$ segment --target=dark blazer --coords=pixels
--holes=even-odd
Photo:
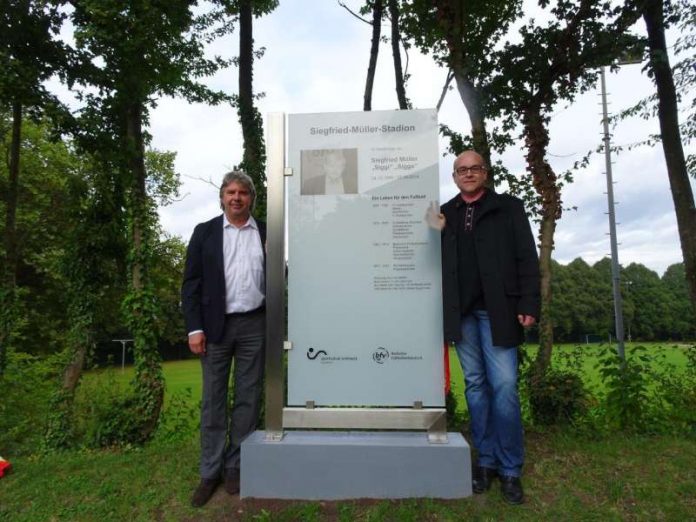
[[[524,341],[523,329],[516,318],[518,314],[531,315],[538,319],[540,315],[540,280],[538,258],[534,240],[522,201],[512,196],[488,191],[475,216],[473,231],[479,270],[486,308],[490,318],[493,342],[497,346],[517,346]],[[457,201],[462,198],[459,194],[440,208],[445,217],[446,225],[442,235],[443,316],[445,339],[449,341],[461,340],[461,317],[457,263]]]
[[[206,222],[198,224],[195,228],[188,246],[183,283],[181,290],[182,305],[187,332],[203,329],[207,342],[218,343],[223,334],[226,309],[225,298],[225,285],[223,251],[223,214]],[[263,222],[256,220],[265,257],[266,226]]]

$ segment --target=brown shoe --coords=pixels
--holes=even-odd
[[[231,495],[237,495],[240,490],[240,472],[236,468],[231,470],[226,470],[225,474],[224,483],[224,488],[227,493]]]
[[[204,506],[212,496],[220,483],[220,479],[202,479],[193,494],[191,501],[191,506],[198,508]]]

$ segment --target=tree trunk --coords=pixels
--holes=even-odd
[[[81,295],[80,291],[85,289],[78,283],[74,289],[72,297],[75,302],[71,303],[69,316],[71,321],[69,340],[67,351],[71,352],[63,374],[63,384],[54,394],[51,400],[50,410],[46,420],[46,430],[44,434],[44,444],[50,449],[68,449],[74,444],[74,424],[73,410],[75,391],[81,377],[87,353],[93,342],[92,328],[94,303],[91,299],[91,294]]]
[[[482,110],[480,96],[474,84],[466,77],[460,64],[458,64],[453,67],[454,76],[460,96],[469,116],[471,127],[473,149],[482,156],[489,167],[491,167],[491,157],[485,122]],[[493,176],[489,176],[487,182],[488,187],[493,187]]]
[[[463,21],[463,3],[457,0],[449,2],[437,2],[436,5],[438,22],[445,35],[450,55],[449,64],[455,79],[460,96],[469,116],[471,125],[472,145],[475,151],[481,155],[489,168],[492,167],[490,147],[488,140],[484,117],[483,104],[480,94],[473,81],[467,73],[463,45],[464,32]],[[486,184],[490,189],[494,186],[494,172],[489,170],[489,174]]]
[[[396,89],[397,97],[400,109],[405,110],[409,108],[409,103],[406,96],[405,86],[400,53],[400,45],[399,12],[398,5],[396,0],[389,0],[388,5],[391,23],[391,42],[395,75]]]
[[[643,12],[643,17],[646,24],[650,54],[649,63],[654,75],[658,99],[658,115],[667,170],[676,216],[682,252],[694,318],[696,318],[696,213],[693,194],[689,178],[679,129],[677,96],[675,88],[665,40],[663,0],[647,0]]]
[[[381,22],[383,10],[383,5],[382,0],[374,0],[372,28],[372,34],[370,56],[365,87],[363,111],[371,111],[372,107],[372,95],[380,42],[381,32]]]
[[[0,312],[2,319],[0,335],[0,376],[4,375],[8,346],[11,342],[14,325],[14,317],[16,310],[16,288],[18,260],[18,247],[16,225],[16,217],[18,201],[20,162],[22,116],[22,104],[16,100],[12,105],[12,132],[10,148],[8,189],[5,200],[6,204],[6,209],[4,233],[4,241],[5,253],[2,286],[2,308]]]
[[[141,417],[141,440],[148,440],[156,428],[163,402],[164,386],[157,344],[155,310],[149,282],[148,266],[153,249],[151,237],[153,233],[150,215],[151,210],[146,191],[146,172],[144,160],[144,140],[142,132],[142,108],[138,102],[129,104],[126,110],[126,138],[129,170],[131,177],[130,197],[131,239],[131,281],[128,298],[129,325],[134,341],[135,371],[135,385],[138,404],[138,413]]]
[[[253,15],[252,11],[251,0],[240,0],[239,5],[239,77],[238,93],[240,106],[248,107],[253,105]],[[254,161],[254,150],[248,146],[250,136],[249,133],[252,128],[242,120],[242,129],[244,140],[244,161]]]
[[[257,190],[256,209],[256,216],[265,214],[266,203],[265,150],[262,120],[260,115],[254,105],[253,94],[253,11],[252,0],[240,0],[239,5],[239,79],[238,114],[243,133],[244,149],[242,167],[253,179]]]
[[[547,118],[542,116],[540,104],[528,108],[523,115],[524,134],[527,151],[527,168],[532,177],[534,188],[542,198],[541,221],[539,236],[540,243],[539,262],[541,281],[541,314],[539,328],[539,350],[536,357],[534,374],[539,377],[545,374],[550,364],[553,347],[553,324],[551,284],[552,276],[552,267],[551,258],[554,247],[554,237],[557,220],[561,217],[562,210],[560,192],[555,174],[545,158],[548,143]]]

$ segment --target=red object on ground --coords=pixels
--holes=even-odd
[[[5,460],[1,457],[0,458],[0,478],[2,478],[5,474],[5,473],[10,471],[11,469],[11,463]]]
[[[450,376],[449,353],[449,346],[446,342],[444,345],[444,359],[445,381],[445,394],[448,394],[450,392],[451,384]]]

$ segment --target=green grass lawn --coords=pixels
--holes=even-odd
[[[203,510],[189,508],[190,495],[197,481],[198,441],[196,435],[186,436],[183,442],[168,442],[162,439],[145,447],[125,450],[77,451],[12,458],[14,472],[0,481],[0,521],[82,520],[86,521],[135,520],[308,520],[382,521],[463,520],[696,520],[696,438],[662,436],[648,437],[619,433],[606,435],[598,440],[595,435],[577,435],[572,428],[539,430],[531,426],[527,431],[527,461],[524,481],[527,497],[526,505],[515,507],[506,506],[496,486],[489,494],[456,501],[417,499],[397,501],[296,502],[266,501],[229,497],[221,490]],[[168,399],[190,388],[192,402],[199,403],[201,388],[200,362],[193,359],[163,364]],[[132,376],[132,368],[87,372],[83,393],[93,393],[110,380],[125,386]],[[582,371],[587,382],[602,382],[595,368],[599,346],[580,346]],[[653,353],[663,352],[667,361],[683,371],[687,360],[683,348],[655,343],[646,347]],[[460,407],[464,409],[462,373],[456,355],[451,352],[452,382]],[[556,346],[554,364],[564,364],[563,352],[575,350],[574,346]]]
[[[189,507],[190,495],[197,482],[198,445],[196,440],[166,445],[155,445],[128,451],[68,452],[14,460],[14,471],[0,482],[0,522],[71,521],[231,520],[254,521],[315,521],[328,520],[361,521],[546,520],[694,520],[696,512],[696,440],[670,437],[645,437],[616,434],[599,441],[577,438],[570,432],[527,433],[527,462],[524,479],[527,501],[523,506],[512,507],[505,504],[496,485],[487,494],[459,500],[414,499],[398,501],[305,502],[242,500],[219,490],[207,506],[197,511]]]

